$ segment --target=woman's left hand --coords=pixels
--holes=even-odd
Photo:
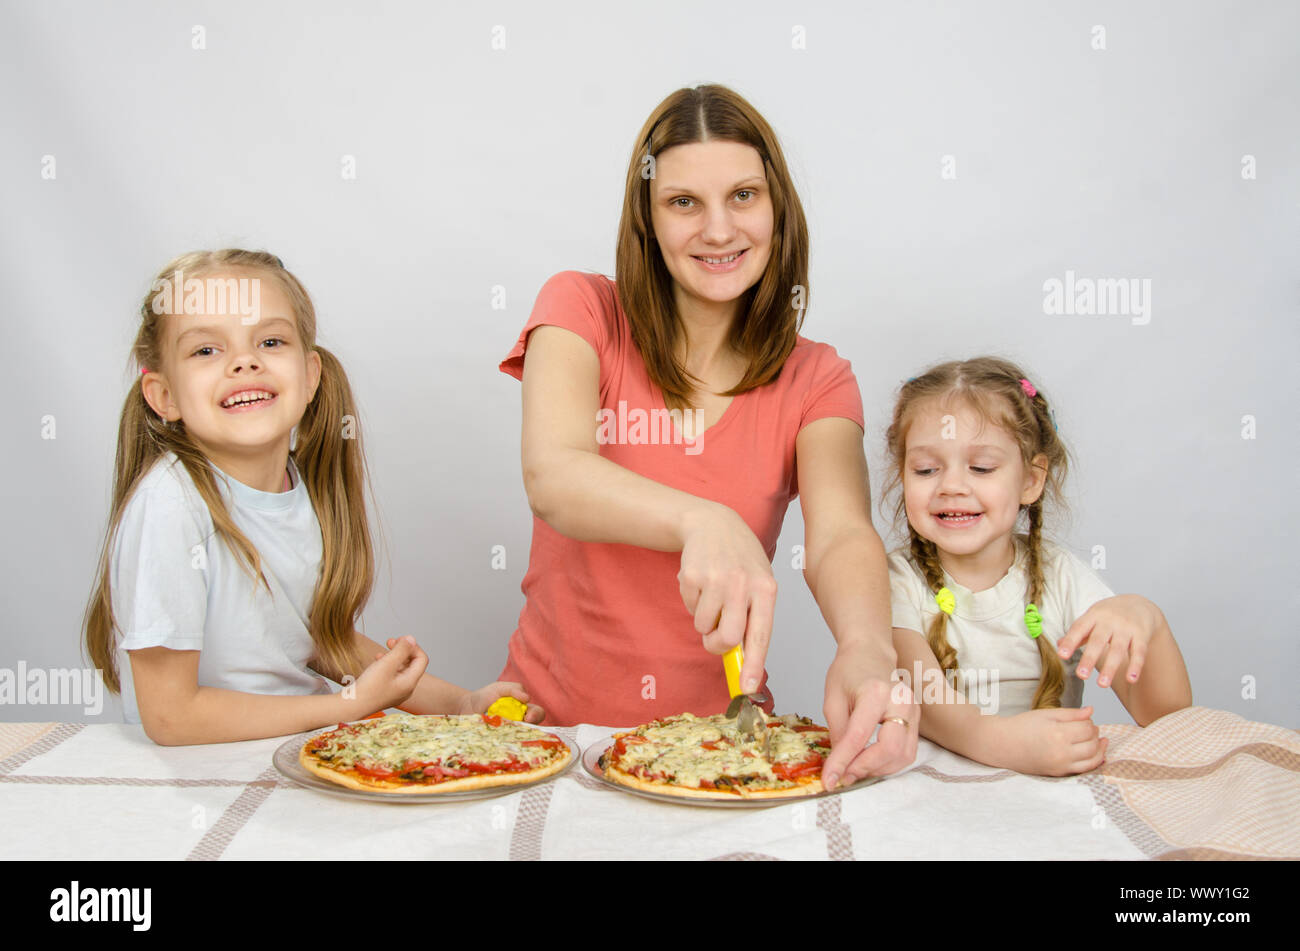
[[[914,761],[917,752],[920,710],[908,685],[891,680],[891,662],[879,653],[862,646],[840,646],[827,674],[824,711],[831,736],[832,750],[823,767],[823,783],[827,789],[848,785],[868,775],[887,775],[906,768]],[[894,721],[881,722],[887,717],[900,717],[906,721],[906,727]],[[875,743],[867,744],[878,724],[880,728]]]
[[[1098,686],[1108,687],[1127,660],[1127,682],[1135,684],[1141,673],[1151,639],[1165,622],[1162,612],[1153,602],[1139,595],[1121,595],[1105,599],[1094,604],[1075,621],[1056,645],[1061,658],[1069,658],[1081,644],[1087,643],[1075,672],[1080,679],[1086,679],[1097,666],[1104,652],[1104,663],[1099,671]]]

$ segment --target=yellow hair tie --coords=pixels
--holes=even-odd
[[[952,615],[955,608],[955,597],[952,591],[945,586],[939,590],[935,596],[935,600],[940,610],[949,615]]]
[[[1031,638],[1038,638],[1042,632],[1042,619],[1038,610],[1034,604],[1030,603],[1025,610],[1025,623]]]

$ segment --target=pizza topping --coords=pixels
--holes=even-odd
[[[556,737],[540,738],[537,728],[495,717],[443,717],[397,714],[359,726],[344,724],[307,742],[304,750],[314,759],[337,771],[352,771],[377,779],[401,779],[425,783],[477,774],[527,771],[568,757],[568,747]]]
[[[357,771],[369,776],[387,779],[397,775],[397,771],[391,768],[367,759],[358,761],[353,765]]]
[[[470,771],[465,768],[454,769],[435,765],[426,768],[422,773],[431,778],[435,781],[451,778],[463,778],[470,775]]]
[[[773,765],[773,771],[783,779],[794,780],[802,776],[819,775],[825,758],[819,754],[813,753],[805,760],[798,763],[777,763]]]
[[[768,753],[765,757],[762,742],[740,735],[735,722],[722,715],[702,718],[685,714],[652,722],[631,733],[619,735],[601,763],[644,780],[682,787],[710,790],[742,786],[748,789],[794,789],[819,776],[825,753],[829,751],[829,732],[805,719],[791,716],[770,719],[767,723]]]

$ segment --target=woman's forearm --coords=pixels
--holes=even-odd
[[[820,548],[811,543],[806,554],[805,579],[839,647],[865,649],[878,655],[885,678],[895,667],[895,649],[891,635],[890,596],[886,557],[878,535],[871,528],[853,528],[836,533]]]
[[[660,551],[681,551],[691,522],[725,506],[666,486],[632,472],[592,452],[570,448],[558,448],[524,464],[524,482],[532,512],[560,533],[579,541],[627,544]]]

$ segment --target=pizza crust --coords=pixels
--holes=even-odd
[[[720,800],[755,799],[791,799],[818,794],[824,791],[820,778],[812,779],[793,788],[769,789],[747,789],[743,786],[732,787],[733,791],[688,787],[646,780],[623,771],[612,765],[604,767],[603,774],[610,781],[645,792],[684,798]]]
[[[351,789],[401,794],[454,792],[530,783],[558,772],[568,765],[573,753],[567,748],[562,758],[533,770],[494,774],[482,774],[445,780],[437,783],[403,783],[351,772],[343,772],[328,766],[310,756],[305,748],[299,752],[299,764],[313,775]]]

